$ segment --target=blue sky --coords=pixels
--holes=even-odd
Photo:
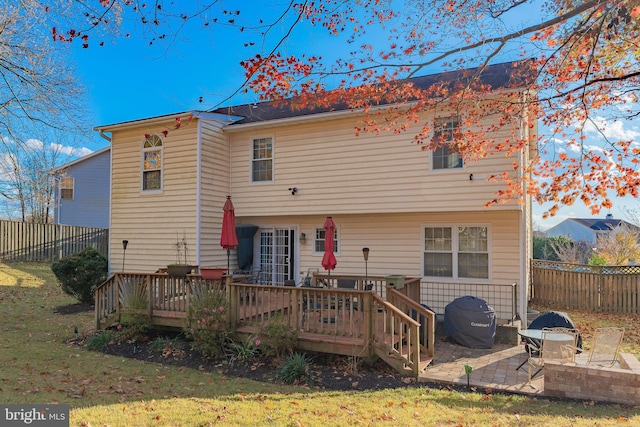
[[[242,47],[244,41],[250,37],[239,33],[234,28],[219,26],[212,32],[198,24],[188,27],[182,37],[169,44],[155,44],[149,47],[148,38],[133,37],[129,38],[121,37],[105,41],[105,46],[98,46],[96,40],[89,49],[81,49],[78,44],[71,49],[71,60],[75,65],[79,79],[87,91],[86,103],[92,123],[96,126],[195,109],[208,109],[221,105],[235,104],[255,101],[252,95],[237,94],[231,102],[225,100],[239,88],[244,80],[243,70],[238,62],[251,56],[252,52]],[[337,58],[347,47],[341,40],[302,26],[283,46],[284,53],[298,53],[301,49],[328,58]],[[591,217],[590,211],[579,202],[573,206],[563,207],[555,217],[549,220],[542,220],[541,215],[544,209],[536,206],[533,218],[538,229],[546,229],[568,217]],[[636,199],[614,200],[614,209],[601,213],[600,218],[611,212],[616,218],[626,218],[624,208],[635,208],[640,205]],[[640,128],[632,123],[618,123],[610,128],[612,132],[631,134],[636,140],[640,140]],[[87,141],[81,152],[94,151],[104,147],[108,143],[96,134],[93,139]],[[272,31],[285,31],[285,26]],[[270,13],[265,8],[260,13]]]

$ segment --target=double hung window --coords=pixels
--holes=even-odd
[[[269,137],[265,138],[261,138],[253,139],[252,144],[251,156],[252,166],[251,176],[252,182],[265,182],[273,180],[273,143],[272,138]]]
[[[436,119],[434,131],[434,140],[441,144],[432,152],[432,167],[434,170],[460,168],[464,165],[462,158],[456,149],[455,144],[456,137],[460,130],[458,116],[444,119]]]
[[[424,227],[424,276],[434,277],[489,279],[489,252],[488,227],[484,226],[448,226]]]
[[[74,177],[62,177],[60,183],[60,198],[63,200],[73,200],[74,196]]]
[[[326,231],[324,228],[315,228],[314,247],[314,253],[324,253],[324,246]],[[338,253],[339,244],[338,237],[338,232],[337,227],[334,231],[334,253]]]

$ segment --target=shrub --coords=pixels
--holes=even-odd
[[[143,342],[149,341],[149,336],[153,328],[148,316],[145,314],[125,312],[121,314],[120,323],[117,327],[118,332],[117,335],[118,342],[132,341]]]
[[[259,335],[261,343],[261,352],[267,356],[274,356],[281,360],[287,353],[291,353],[295,347],[298,337],[300,331],[296,328],[292,327],[286,322],[282,316],[278,316],[271,319],[261,327]]]
[[[288,384],[292,384],[296,381],[309,378],[309,365],[311,361],[305,354],[300,353],[296,353],[290,354],[279,369],[277,373],[277,378]]]
[[[112,342],[113,342],[115,337],[113,332],[105,331],[99,334],[90,336],[85,343],[87,349],[90,350],[101,351],[105,348]]]
[[[107,259],[103,256],[94,248],[89,247],[78,253],[67,257],[59,261],[52,264],[51,268],[59,282],[64,292],[76,298],[80,303],[87,304],[93,304],[95,288],[107,278],[108,267]]]
[[[226,315],[227,311],[227,303],[224,292],[220,290],[212,290],[203,296],[193,300],[189,308],[187,320],[186,336],[193,340],[192,347],[206,356],[216,357],[223,354],[225,343],[231,338],[231,333],[227,329]]]

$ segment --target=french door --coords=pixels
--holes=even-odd
[[[294,236],[295,230],[288,228],[260,228],[260,253],[259,257],[260,261],[261,279],[262,284],[283,286],[286,280],[295,280],[295,257]]]

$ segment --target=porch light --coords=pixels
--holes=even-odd
[[[306,235],[304,232],[300,234],[299,240],[301,244],[304,244],[306,241]]]

